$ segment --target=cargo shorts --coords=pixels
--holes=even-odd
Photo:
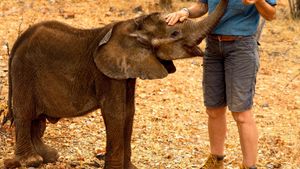
[[[209,35],[206,40],[207,43],[203,63],[203,82],[204,103],[206,107],[215,108],[223,106],[227,106],[231,112],[243,112],[252,108],[253,103],[253,99],[255,91],[256,78],[259,66],[259,58],[257,40],[256,42],[255,36],[242,36],[233,41],[220,41],[214,38]]]

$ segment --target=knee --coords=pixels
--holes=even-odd
[[[246,110],[248,111],[240,112],[232,112],[233,117],[236,122],[236,123],[240,124],[247,123],[255,122],[254,121],[253,115],[251,110]]]
[[[225,116],[226,111],[226,107],[220,107],[216,108],[206,108],[206,113],[208,114],[209,118],[214,119],[215,119]]]

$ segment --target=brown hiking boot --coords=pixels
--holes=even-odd
[[[257,167],[256,166],[246,167],[245,165],[241,164],[240,167],[240,169],[257,169]]]
[[[207,159],[205,163],[200,169],[224,169],[224,167],[223,160],[225,156],[219,156],[211,154]]]

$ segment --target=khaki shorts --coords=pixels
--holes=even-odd
[[[232,41],[226,41],[220,42],[209,36],[207,38],[207,44],[203,64],[203,77],[204,103],[206,107],[219,107],[227,105],[230,111],[235,112],[242,112],[252,108],[253,103],[253,99],[255,91],[256,78],[259,65],[259,59],[258,48],[255,36],[240,37],[239,39]]]

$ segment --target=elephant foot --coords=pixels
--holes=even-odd
[[[21,167],[21,164],[18,160],[14,159],[7,159],[5,160],[4,161],[4,169],[12,169],[16,168]]]
[[[135,165],[130,162],[130,163],[124,166],[125,165],[115,165],[117,164],[113,165],[108,165],[107,161],[106,163],[105,161],[105,165],[104,169],[122,169],[120,168],[129,169],[138,169]]]
[[[37,148],[36,149],[37,153],[42,156],[43,160],[43,163],[51,163],[56,162],[59,157],[58,151],[55,149],[47,145],[44,144],[42,145]]]
[[[7,160],[5,160],[4,164],[5,168],[16,168],[21,166],[32,167],[36,167],[40,166],[43,162],[43,158],[40,155],[36,154],[29,154],[31,155],[20,156],[16,156],[15,159]]]
[[[43,158],[38,154],[33,154],[28,156],[24,158],[22,158],[20,159],[20,163],[25,165],[27,167],[37,167],[43,163]]]

